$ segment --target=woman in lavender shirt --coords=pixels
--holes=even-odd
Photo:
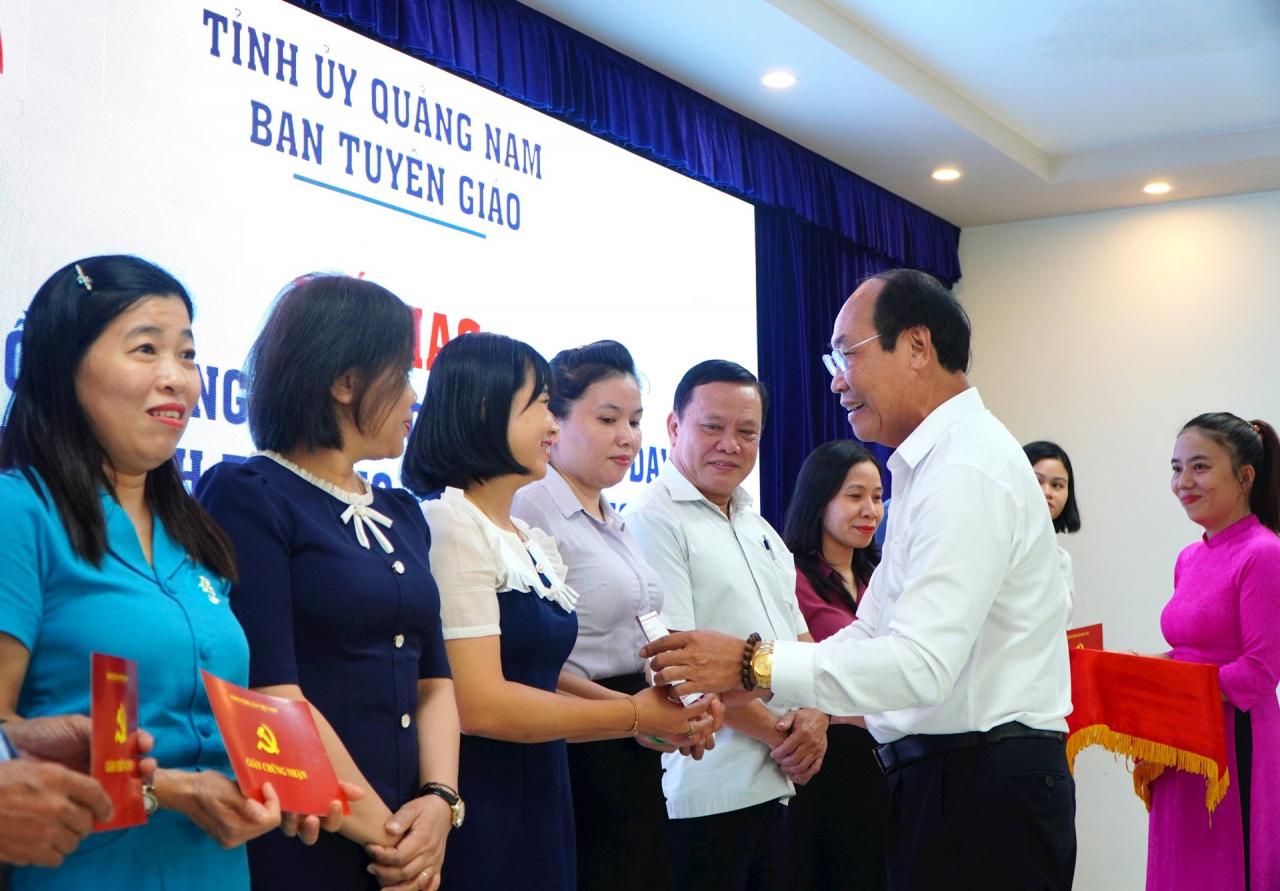
[[[633,359],[625,347],[613,341],[602,341],[556,354],[550,365],[553,373],[551,410],[561,428],[545,478],[520,489],[512,506],[513,515],[553,536],[568,569],[567,582],[578,594],[578,639],[561,675],[560,689],[591,697],[593,684],[582,684],[583,679],[629,695],[647,687],[638,651],[646,643],[635,616],[663,608],[658,576],[648,567],[621,517],[601,493],[622,481],[641,445],[642,398]],[[674,750],[656,737],[638,737],[571,745],[569,759],[576,825],[579,887],[655,889],[669,886],[665,808],[661,788],[660,752]]]

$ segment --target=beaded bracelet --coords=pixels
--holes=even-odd
[[[741,671],[742,688],[747,691],[753,690],[756,686],[751,669],[751,661],[756,646],[761,640],[760,634],[752,632],[746,640],[743,655]]]

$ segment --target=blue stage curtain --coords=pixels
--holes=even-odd
[[[544,111],[663,164],[758,205],[785,207],[811,222],[844,234],[850,241],[891,259],[894,265],[925,269],[950,284],[960,279],[957,227],[629,58],[513,0],[291,0],[298,5],[337,19],[387,44]]]
[[[756,207],[757,306],[757,331],[759,354],[759,375],[770,391],[770,414],[761,443],[760,476],[761,512],[779,528],[801,464],[814,447],[829,440],[852,437],[846,415],[830,388],[831,378],[820,357],[829,350],[833,322],[845,300],[863,278],[897,265],[885,258],[859,248],[837,234],[802,220],[788,210]],[[874,444],[869,448],[884,462],[892,451]]]
[[[821,441],[851,435],[820,360],[836,311],[862,276],[903,265],[926,270],[952,286],[960,277],[957,227],[625,56],[513,0],[289,0],[395,48],[545,112],[756,205],[759,373],[770,389],[773,406],[762,444],[760,512],[780,527],[788,493],[805,455]]]

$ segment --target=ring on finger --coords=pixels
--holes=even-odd
[[[428,884],[432,874],[432,869],[428,866],[419,874],[418,879],[422,887],[424,887]]]

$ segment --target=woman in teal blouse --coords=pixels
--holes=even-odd
[[[183,286],[163,270],[132,256],[87,258],[58,271],[39,289],[26,315],[20,371],[0,441],[0,625],[0,717],[88,713],[90,653],[97,651],[137,661],[141,726],[155,735],[153,755],[160,763],[145,797],[154,810],[145,826],[91,835],[55,870],[30,867],[13,872],[13,888],[248,889],[243,842],[281,825],[281,812],[272,792],[264,805],[241,796],[200,679],[201,668],[237,684],[247,683],[248,645],[226,599],[235,565],[227,537],[186,493],[172,457],[200,392],[191,327],[192,303]]]

